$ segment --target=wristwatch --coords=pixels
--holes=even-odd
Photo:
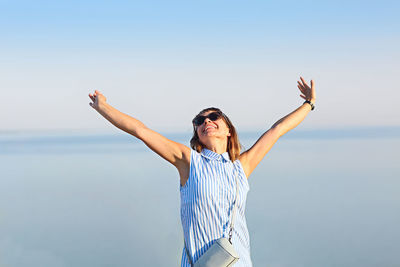
[[[307,103],[311,105],[311,110],[314,110],[315,107],[313,103],[310,102],[312,101],[306,100],[303,104]]]

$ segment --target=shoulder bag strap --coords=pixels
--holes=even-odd
[[[236,183],[236,195],[233,210],[232,209],[231,221],[229,234],[229,238],[228,239],[230,243],[232,243],[231,241],[233,232],[233,228],[235,219],[235,215],[237,207],[237,201],[239,189],[238,188],[238,172],[236,172],[236,177],[235,175]],[[234,167],[236,170],[235,166]]]
[[[186,243],[184,239],[185,251],[186,249],[186,254],[188,258],[190,265],[193,266],[193,263],[188,250],[186,246]]]

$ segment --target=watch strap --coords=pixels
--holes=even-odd
[[[314,110],[315,106],[314,105],[311,101],[307,100],[303,103],[303,104],[307,103],[311,105],[311,110]]]

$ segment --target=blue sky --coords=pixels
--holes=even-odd
[[[400,5],[394,1],[321,1],[317,3],[310,1],[65,1],[0,1],[0,72],[0,88],[3,102],[0,108],[1,130],[26,129],[94,129],[111,130],[111,126],[89,107],[87,94],[95,89],[102,91],[111,105],[139,119],[156,130],[189,131],[191,118],[201,109],[211,106],[221,107],[239,129],[267,129],[276,121],[302,104],[296,84],[299,75],[316,80],[317,90],[316,108],[299,128],[327,128],[361,126],[399,125],[397,104],[400,94],[396,80],[400,67],[400,21],[399,17]]]

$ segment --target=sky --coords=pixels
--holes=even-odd
[[[114,127],[90,107],[88,94],[97,89],[105,95],[108,103],[123,112],[140,120],[149,127],[161,131],[191,131],[191,120],[201,109],[213,106],[221,108],[230,118],[237,128],[242,130],[267,129],[278,120],[300,106],[304,102],[296,85],[300,75],[307,80],[314,79],[316,86],[316,107],[299,127],[303,129],[322,129],[373,126],[400,126],[398,104],[400,95],[397,80],[400,68],[400,4],[395,1],[162,1],[74,1],[0,1],[0,90],[2,103],[0,107],[0,131],[25,130],[64,130],[68,129],[114,131]]]

